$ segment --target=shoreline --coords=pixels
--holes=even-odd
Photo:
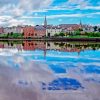
[[[38,41],[91,41],[100,42],[100,38],[34,38],[26,39],[18,38],[20,39],[16,38],[0,38],[0,41],[9,41],[7,40],[11,41],[15,41],[13,40],[17,41],[15,40],[26,41],[35,41],[33,40]]]

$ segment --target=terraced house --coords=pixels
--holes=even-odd
[[[0,34],[4,33],[4,28],[2,26],[0,29]]]
[[[4,28],[4,32],[2,32],[6,34],[11,33],[21,33],[22,35],[23,31],[23,27],[21,26],[15,26],[11,27],[8,27]]]

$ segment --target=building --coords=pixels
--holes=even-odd
[[[17,26],[16,29],[16,31],[14,32],[19,33],[23,33],[23,27],[21,26]]]
[[[35,36],[34,31],[34,27],[32,26],[25,26],[23,29],[24,38],[30,38]]]
[[[94,27],[89,25],[84,25],[83,28],[83,32],[94,32]]]
[[[0,29],[0,34],[4,33],[4,28],[2,26]]]
[[[45,15],[44,25],[45,29],[47,26],[47,19]]]
[[[38,38],[40,34],[39,33],[41,33],[41,28],[43,32],[44,33],[45,30],[45,35],[44,36],[46,36],[46,37],[51,37],[54,36],[55,34],[58,34],[62,32],[62,29],[58,26],[49,25],[47,24],[47,19],[45,15],[44,25],[43,26],[44,28],[41,27],[39,28],[39,26],[38,27],[39,29],[38,29],[40,32],[38,32]],[[44,29],[45,28],[45,29]],[[43,37],[43,36],[42,37]]]
[[[21,26],[14,26],[12,27],[8,27],[4,28],[4,32],[5,34],[12,33],[23,33],[23,27]]]
[[[61,28],[57,26],[49,26],[51,27],[47,27],[46,30],[46,36],[48,37],[55,36],[53,35],[58,34],[62,32],[62,28]]]
[[[72,27],[80,27],[80,25],[76,24],[60,24],[59,27],[63,28],[61,29]]]
[[[62,32],[69,34],[70,33],[74,33],[75,31],[80,29],[81,27],[82,29],[82,25],[78,24],[60,24],[59,26],[62,30]]]
[[[46,28],[41,25],[40,27],[40,25],[36,25],[34,28],[34,31],[35,37],[45,37],[46,35]]]

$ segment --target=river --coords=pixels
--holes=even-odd
[[[1,41],[0,44],[0,100],[100,100],[100,43],[86,42],[55,42],[25,41]]]

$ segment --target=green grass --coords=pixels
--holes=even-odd
[[[69,36],[69,38],[100,38],[100,37],[96,37],[84,36],[77,35],[75,36]]]
[[[9,34],[0,34],[0,37],[3,38],[23,38],[23,35],[19,33],[15,33],[11,34],[7,35]]]

